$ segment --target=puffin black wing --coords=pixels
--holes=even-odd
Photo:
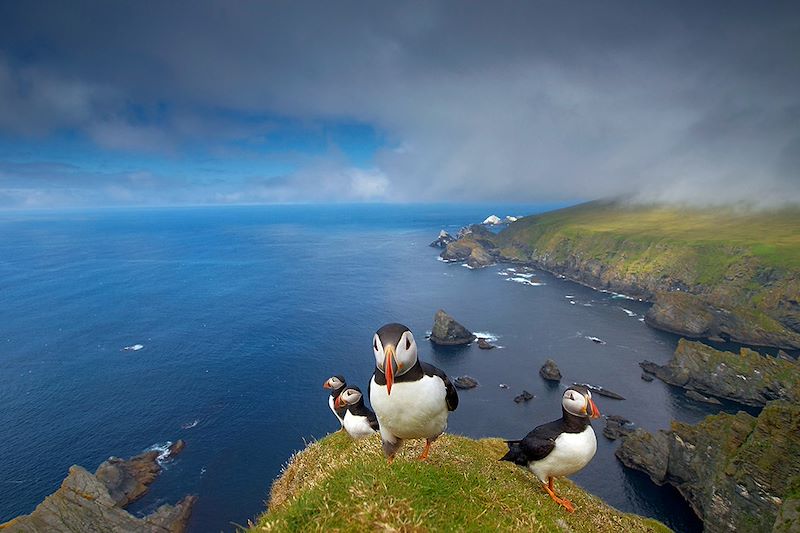
[[[500,459],[512,462],[521,466],[527,466],[529,462],[543,459],[552,451],[555,446],[555,440],[562,432],[562,424],[560,419],[537,427],[526,435],[522,440],[512,441],[506,441],[509,451]]]
[[[446,388],[446,403],[449,411],[455,411],[459,402],[457,391],[456,389],[447,376],[441,369],[427,363],[419,361],[426,376],[436,376],[442,379]]]
[[[370,427],[377,432],[378,431],[380,430],[378,421],[376,416],[374,412],[370,411],[369,415],[367,417]]]

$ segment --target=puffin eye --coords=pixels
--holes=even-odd
[[[409,350],[411,345],[410,339],[407,336],[406,338],[406,350]]]
[[[374,340],[373,343],[373,347],[375,351],[378,351],[377,340]]]

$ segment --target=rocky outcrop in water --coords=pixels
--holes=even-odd
[[[441,229],[440,232],[436,240],[432,241],[429,246],[437,248],[446,248],[447,245],[455,241],[455,238],[446,231]]]
[[[606,424],[603,430],[603,435],[610,440],[615,440],[631,434],[636,429],[634,424],[629,420],[621,416],[615,415],[610,415],[606,417]]]
[[[468,344],[474,341],[476,337],[472,332],[468,330],[443,310],[439,309],[434,318],[434,323],[431,335],[430,340],[436,344],[445,345],[461,345]]]
[[[762,355],[750,349],[742,348],[738,354],[717,350],[700,342],[681,339],[670,361],[663,366],[647,361],[640,363],[642,368],[667,383],[704,394],[735,401],[746,405],[761,406],[771,400],[784,399],[800,403],[800,362]]]
[[[142,497],[161,471],[158,451],[149,451],[127,460],[112,457],[100,465],[94,475],[79,466],[72,466],[58,490],[46,498],[31,514],[18,517],[0,526],[3,532],[45,533],[65,531],[76,531],[91,533],[109,532],[130,533],[181,533],[185,530],[196,496],[187,496],[175,505],[162,505],[152,514],[139,518],[123,510],[126,506]],[[184,441],[178,441],[170,448],[168,457],[174,456],[183,449]]]
[[[557,365],[555,361],[551,359],[547,359],[540,369],[539,373],[542,378],[549,381],[553,381],[557,382],[561,380],[562,376],[560,370]]]
[[[464,375],[465,376],[460,376],[454,379],[453,383],[456,388],[463,389],[470,389],[474,388],[478,386],[478,381],[470,376]]]
[[[497,348],[496,346],[490,343],[487,339],[483,338],[478,338],[478,347],[481,349],[485,350],[489,350]]]
[[[457,240],[450,242],[440,256],[444,261],[453,262],[463,262],[471,268],[482,268],[496,263],[499,255],[499,251],[493,241],[495,235],[490,231],[479,225],[473,225],[460,231]]]
[[[770,531],[774,526],[776,531],[798,531],[799,525],[796,502],[800,485],[800,405],[777,401],[769,403],[757,418],[743,412],[732,415],[724,413],[710,416],[695,426],[673,422],[671,429],[654,434],[638,429],[625,438],[615,453],[623,465],[646,472],[656,484],[673,484],[704,521],[705,530],[712,533],[729,531],[752,532]],[[788,503],[787,510],[781,508]]]

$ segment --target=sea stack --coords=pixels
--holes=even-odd
[[[540,376],[545,380],[557,382],[561,380],[562,376],[558,367],[554,360],[551,359],[547,359],[540,369],[539,372]]]
[[[431,342],[441,345],[464,345],[473,342],[476,338],[474,334],[454,319],[442,309],[441,309],[436,312],[434,319],[434,323],[430,339]]]

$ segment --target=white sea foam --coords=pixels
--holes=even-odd
[[[565,295],[565,298],[569,299],[573,299],[576,297],[572,295]]]
[[[590,340],[596,343],[605,345],[607,343],[606,342],[599,338],[594,336],[584,336],[585,339]]]
[[[510,277],[505,279],[507,280],[505,281],[510,281],[523,284],[525,285],[534,286],[540,286],[544,285],[544,283],[538,282],[533,282],[523,277]]]
[[[144,348],[144,345],[140,344],[136,344],[122,348],[123,351],[138,351]]]
[[[174,444],[170,441],[163,443],[158,443],[153,445],[149,447],[146,451],[158,451],[159,455],[157,456],[156,460],[162,467],[164,462],[169,459],[169,449],[172,444]]]
[[[477,331],[472,333],[479,338],[483,338],[490,342],[496,342],[499,338],[499,336],[493,333],[489,332],[477,332]]]
[[[583,303],[582,306],[587,307],[591,307],[593,306],[592,303],[590,303],[586,302],[588,303]]]
[[[624,312],[630,317],[634,317],[637,316],[637,313],[625,308],[619,308]]]
[[[570,300],[569,303],[573,305],[577,304],[576,303],[576,301],[572,300]]]
[[[641,322],[644,322],[645,320],[645,318],[644,317],[640,317],[638,320]]]
[[[191,429],[197,426],[200,420],[196,419],[191,422],[182,424],[181,427],[183,429]]]
[[[473,267],[466,263],[462,264],[461,266],[465,267],[469,269],[474,269]]]

